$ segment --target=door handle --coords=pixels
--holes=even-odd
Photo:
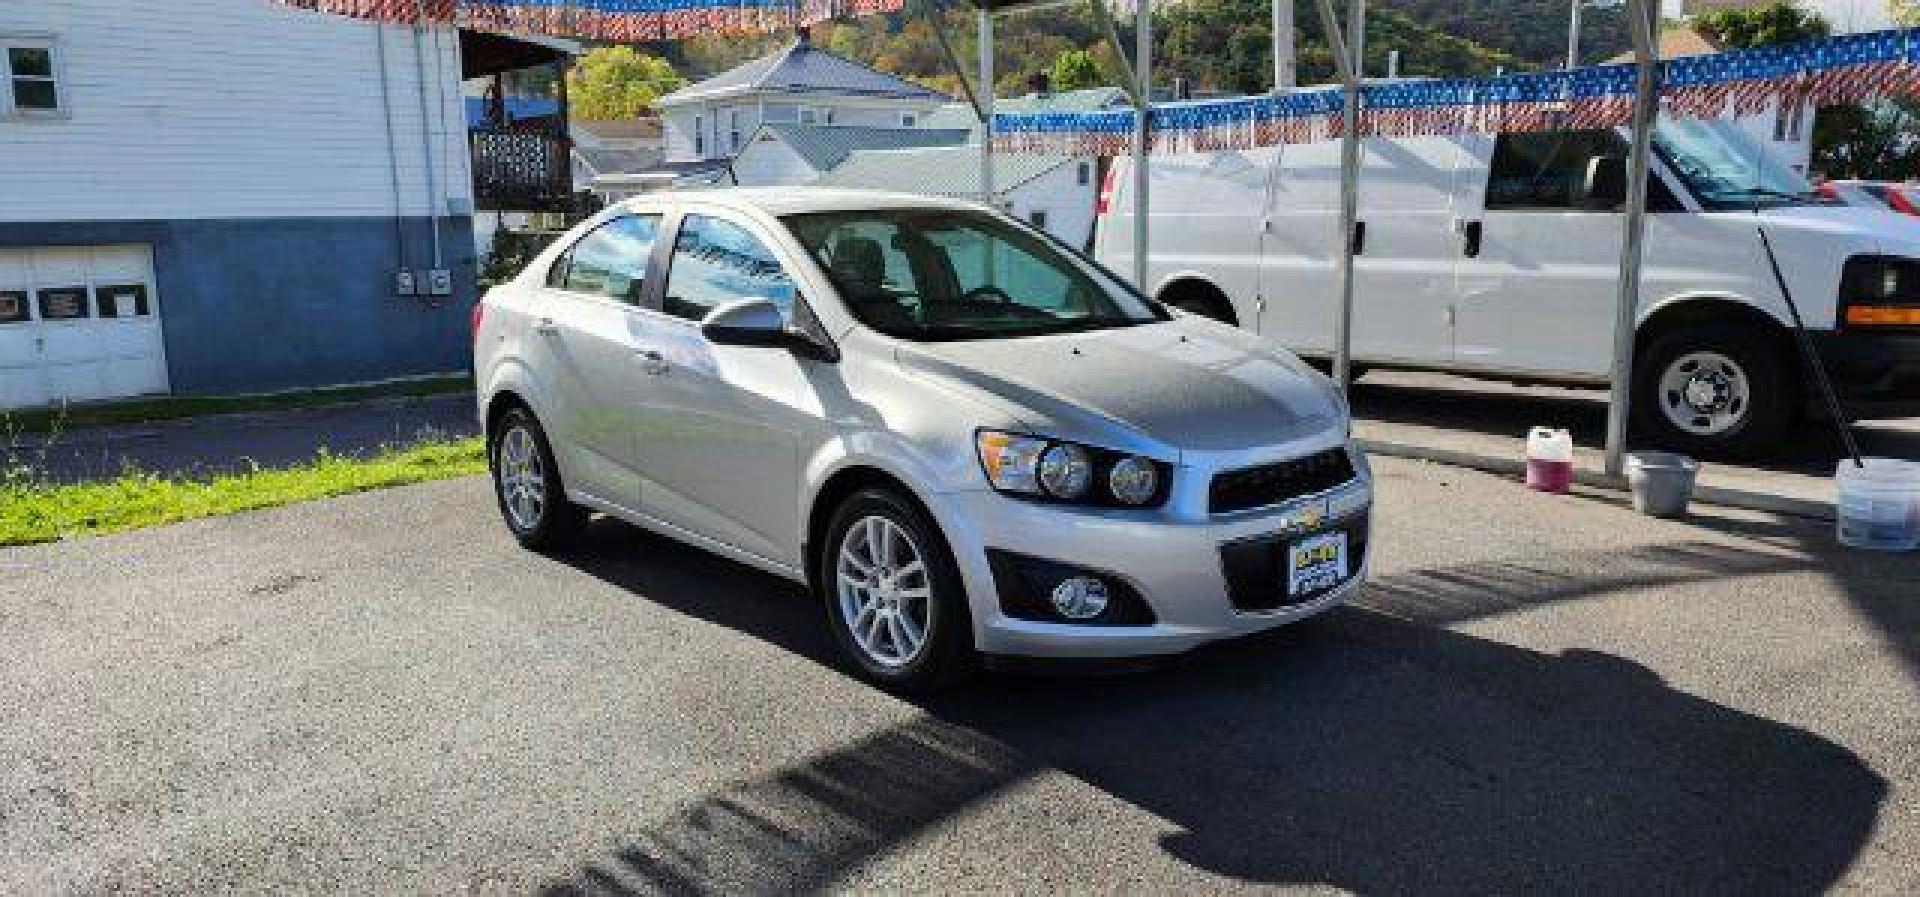
[[[636,355],[641,361],[642,370],[646,373],[652,375],[664,375],[670,370],[670,366],[663,354],[656,350],[642,349],[636,351]]]
[[[1484,222],[1477,220],[1465,222],[1462,228],[1463,242],[1463,255],[1468,258],[1477,258],[1481,253],[1484,234]]]
[[[533,327],[536,332],[546,336],[555,336],[559,334],[560,330],[558,326],[549,318],[543,318]]]
[[[1356,220],[1354,224],[1351,240],[1351,250],[1353,255],[1357,256],[1365,254],[1367,227],[1366,222]]]

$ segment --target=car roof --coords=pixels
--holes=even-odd
[[[801,213],[890,209],[918,209],[979,210],[985,208],[975,203],[906,193],[851,189],[803,187],[764,187],[760,188],[729,188],[637,196],[620,202],[621,207],[634,211],[644,211],[685,204],[713,205],[745,211],[756,210],[775,216]]]

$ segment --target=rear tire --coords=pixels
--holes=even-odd
[[[514,407],[501,415],[489,432],[488,459],[497,503],[508,529],[523,547],[541,552],[564,547],[578,536],[588,521],[589,511],[567,500],[564,486],[547,437],[534,416],[524,407]]]
[[[948,545],[935,522],[923,510],[891,489],[871,488],[854,493],[840,505],[829,522],[817,570],[827,622],[837,644],[864,677],[886,689],[901,692],[927,692],[951,684],[973,671],[975,660],[967,594]]]
[[[1633,417],[1637,433],[1663,447],[1700,457],[1756,458],[1778,451],[1780,439],[1799,418],[1803,398],[1794,357],[1766,332],[1748,325],[1719,323],[1684,324],[1657,334],[1645,342],[1637,356],[1633,386]]]

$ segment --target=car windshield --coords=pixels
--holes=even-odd
[[[864,324],[890,336],[923,341],[1010,338],[1135,326],[1165,320],[1165,313],[1110,276],[1074,260],[1044,236],[996,216],[964,210],[886,209],[791,215],[783,220],[835,285],[851,312]]]
[[[1747,209],[1824,203],[1807,181],[1736,126],[1726,121],[1677,118],[1661,120],[1655,129],[1654,140],[1658,150],[1703,205],[1710,210]]]

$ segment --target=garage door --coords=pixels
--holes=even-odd
[[[68,401],[89,401],[165,392],[168,387],[157,292],[154,287],[151,252],[146,245],[90,247],[0,248],[0,407],[17,408]]]

